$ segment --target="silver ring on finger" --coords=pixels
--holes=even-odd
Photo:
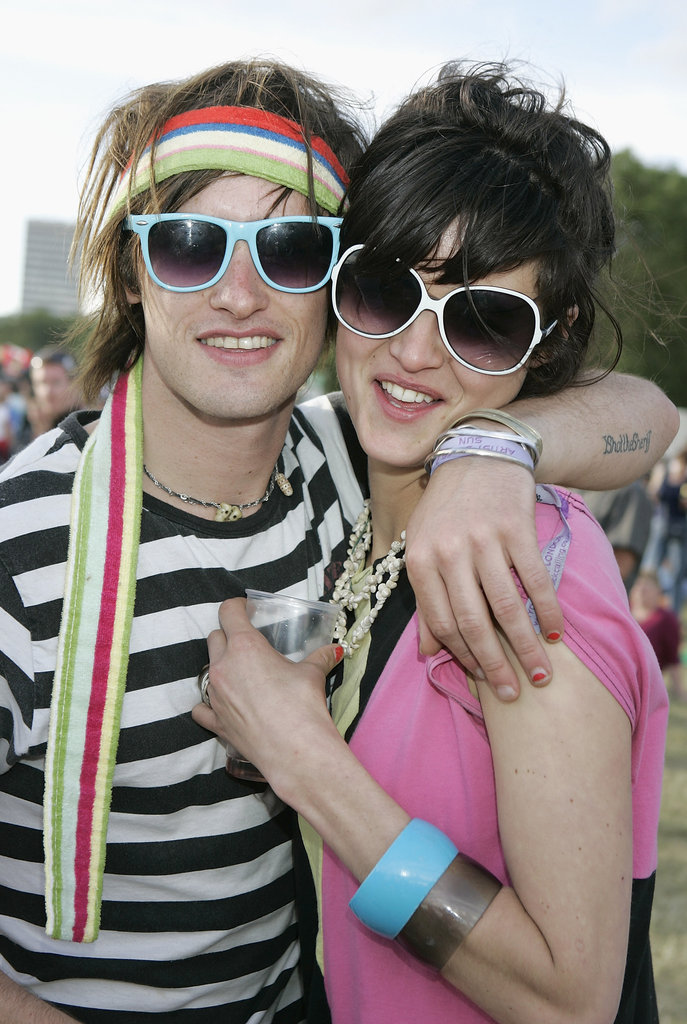
[[[210,681],[209,678],[209,666],[205,666],[198,677],[198,683],[200,690],[200,694],[202,702],[209,707],[212,707],[208,691]]]

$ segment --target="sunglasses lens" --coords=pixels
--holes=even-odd
[[[535,335],[536,325],[535,315],[531,306],[521,297],[488,289],[472,288],[469,293],[462,291],[451,297],[444,308],[444,329],[451,348],[465,362],[480,370],[501,371],[513,368],[523,359]]]
[[[402,328],[413,316],[421,297],[421,293],[418,282],[407,271],[387,277],[356,272],[356,254],[354,253],[341,267],[337,280],[335,297],[336,307],[343,322],[354,331],[375,336],[390,334]]]
[[[157,277],[165,284],[173,287],[186,288],[200,287],[212,280],[219,270],[225,255],[227,239],[225,230],[216,224],[188,219],[189,220],[160,221],[151,226],[148,238],[148,247],[150,262]]]
[[[292,289],[303,289],[314,288],[326,282],[335,254],[333,233],[328,227],[311,222],[274,223],[261,229],[257,232],[256,245],[262,269],[267,278],[278,287]]]

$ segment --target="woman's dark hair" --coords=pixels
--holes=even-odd
[[[382,126],[353,172],[341,248],[364,241],[364,267],[379,269],[395,260],[418,269],[430,261],[441,282],[467,284],[496,271],[509,270],[533,260],[538,268],[538,298],[544,324],[558,317],[559,327],[535,350],[521,394],[548,394],[567,386],[577,377],[585,358],[597,311],[602,308],[613,324],[617,360],[622,342],[619,326],[597,294],[597,278],[613,257],[615,232],[610,177],[610,149],[600,133],[564,113],[564,94],[552,105],[542,92],[519,81],[505,65],[462,66],[454,63],[444,66],[433,83],[412,93]],[[443,234],[457,226],[457,244],[450,257],[437,263],[431,259]]]

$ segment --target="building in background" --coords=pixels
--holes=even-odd
[[[72,274],[69,267],[69,253],[75,227],[73,223],[38,220],[29,220],[27,224],[22,301],[22,312],[27,313],[42,310],[57,316],[71,316],[79,312],[79,304],[77,294],[77,267]]]

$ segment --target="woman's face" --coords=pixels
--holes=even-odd
[[[414,322],[400,334],[387,339],[372,339],[360,336],[340,325],[338,329],[336,353],[339,380],[362,446],[371,459],[400,469],[421,467],[439,435],[460,417],[478,408],[500,408],[514,399],[522,386],[526,373],[526,366],[504,376],[490,376],[465,367],[450,355],[441,339],[436,314],[431,310],[423,310]],[[518,291],[536,300],[536,265],[529,263],[509,271],[494,273],[471,284],[493,285]],[[434,283],[438,275],[424,272],[420,274],[432,298],[441,298],[457,285]]]

